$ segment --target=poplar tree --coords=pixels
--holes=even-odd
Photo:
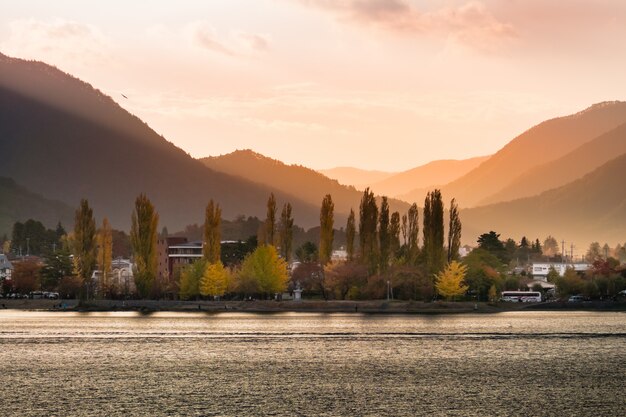
[[[210,264],[214,264],[221,261],[221,209],[219,204],[214,204],[213,200],[210,200],[205,211],[205,216],[203,238],[203,258]]]
[[[330,261],[332,253],[332,248],[334,237],[334,204],[331,195],[327,194],[323,199],[320,214],[320,238],[319,257],[321,265],[325,265]]]
[[[271,193],[267,203],[267,213],[265,222],[264,227],[264,234],[265,236],[264,243],[268,245],[275,245],[276,217],[276,202],[275,197],[273,193]]]
[[[383,196],[382,198],[379,217],[379,234],[378,232],[379,240],[379,265],[380,271],[384,271],[388,268],[390,253],[390,243],[391,239],[390,234],[390,226],[389,207],[387,197]]]
[[[414,202],[409,209],[407,215],[407,229],[406,233],[407,247],[407,262],[410,264],[415,265],[417,262],[419,254],[419,214],[417,205]]]
[[[293,242],[293,225],[294,221],[292,217],[292,207],[290,203],[286,203],[283,207],[281,214],[280,224],[279,231],[281,254],[288,264],[291,259],[291,257]]]
[[[89,206],[87,199],[82,199],[79,207],[75,213],[75,220],[73,241],[72,246],[74,257],[74,266],[76,271],[76,275],[81,279],[83,285],[87,285],[86,294],[83,290],[83,295],[89,295],[90,291],[92,274],[96,266],[96,229],[95,220],[93,216],[93,211]]]
[[[346,248],[348,261],[352,261],[354,258],[354,245],[356,232],[355,219],[355,212],[351,209],[347,220],[346,231]]]
[[[396,257],[398,253],[400,246],[400,216],[397,211],[392,213],[390,221],[389,231],[390,239],[390,254],[392,257]]]
[[[403,214],[402,217],[401,230],[403,241],[403,245],[407,245],[408,224],[408,219],[407,214]]]
[[[106,296],[110,292],[111,288],[109,280],[110,278],[112,258],[112,230],[108,220],[105,216],[101,227],[97,235],[97,259],[98,269],[101,271],[100,286],[101,295]]]
[[[448,243],[448,251],[447,258],[448,264],[454,260],[458,260],[461,238],[462,225],[459,217],[458,206],[454,198],[451,201],[449,216]]]
[[[361,261],[368,266],[370,274],[376,271],[378,252],[377,225],[378,219],[378,209],[374,195],[369,188],[365,189],[360,205],[359,237],[360,239],[360,255]]]
[[[140,194],[135,201],[135,209],[132,215],[130,238],[134,256],[135,266],[135,271],[134,278],[138,293],[142,298],[146,298],[151,294],[157,273],[157,234],[158,216],[153,205],[145,194]]]
[[[444,232],[443,205],[440,190],[436,189],[426,195],[424,207],[423,234],[424,242],[424,250],[426,265],[429,273],[433,274],[442,270],[444,262]]]

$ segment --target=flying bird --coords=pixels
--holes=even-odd
[[[126,95],[122,94],[121,93],[122,97],[125,97],[123,98],[128,99],[128,97]]]

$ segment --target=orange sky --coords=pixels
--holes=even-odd
[[[579,1],[519,0],[495,1],[339,0],[237,0],[136,2],[32,1],[24,0],[5,5],[0,20],[0,51],[11,56],[43,60],[85,80],[106,93],[180,147],[197,157],[224,153],[248,147],[271,157],[316,168],[344,165],[398,171],[440,158],[463,158],[491,153],[527,128],[547,118],[574,112],[600,101],[626,99],[626,54],[621,53],[626,34],[626,3],[616,0]]]

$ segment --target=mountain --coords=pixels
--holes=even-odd
[[[370,170],[366,170],[350,167],[337,167],[335,168],[316,170],[320,173],[345,185],[350,185],[360,190],[362,190],[373,184],[383,180],[395,174],[396,173],[382,171]]]
[[[557,159],[604,133],[609,131],[626,122],[626,102],[605,102],[596,104],[585,110],[569,116],[552,119],[539,124],[515,138],[494,155],[464,176],[442,187],[442,193],[447,196],[456,198],[461,207],[473,207],[482,200],[506,187],[523,174],[541,165]]]
[[[577,246],[578,251],[584,251],[591,241],[608,242],[613,245],[618,242],[623,243],[626,238],[626,189],[623,182],[626,170],[626,152],[577,180],[536,196],[475,208],[461,210],[460,215],[464,225],[471,225],[464,232],[463,240],[467,243],[475,243],[479,234],[493,230],[501,234],[501,238],[511,237],[518,241],[524,236],[533,239],[538,238],[542,241],[549,234]]]
[[[47,199],[26,189],[25,187],[19,185],[12,179],[4,177],[0,177],[0,235],[6,234],[10,237],[12,230],[13,224],[18,221],[23,222],[31,218],[40,221],[48,228],[54,228],[59,221],[67,228],[73,225],[74,210],[67,205],[61,202]]]
[[[503,189],[491,196],[481,201],[480,205],[488,204],[536,195],[544,191],[564,185],[594,170],[618,155],[626,152],[626,123],[586,143],[560,158],[537,167],[523,174]]]
[[[347,215],[352,208],[358,213],[360,201],[363,193],[350,186],[341,185],[338,181],[329,178],[314,170],[298,165],[288,165],[249,150],[239,150],[229,154],[201,159],[204,164],[211,169],[232,175],[236,175],[248,180],[273,187],[289,195],[293,195],[303,201],[319,207],[326,194],[331,194],[335,207],[335,212]],[[408,204],[397,200],[389,199],[390,211],[399,211],[403,213],[408,209]],[[343,225],[336,221],[339,227]]]
[[[294,208],[294,217],[297,224],[308,227],[319,223],[319,207],[301,201],[278,190],[229,175],[211,170],[160,136],[138,118],[128,113],[110,98],[87,84],[44,63],[10,58],[0,54],[0,153],[2,160],[0,175],[13,178],[28,189],[46,198],[59,200],[73,207],[77,206],[81,198],[88,198],[98,220],[107,215],[114,228],[128,229],[135,198],[141,193],[147,193],[160,215],[160,225],[166,225],[172,230],[182,230],[185,225],[202,221],[207,201],[213,199],[220,204],[224,218],[232,218],[239,214],[265,217],[267,197],[274,190],[278,204],[289,200]]]
[[[478,166],[489,158],[489,156],[483,156],[462,160],[437,160],[415,168],[396,174],[376,183],[371,184],[371,188],[376,192],[381,194],[400,198],[404,195],[410,195],[412,191],[431,186],[446,184],[466,174],[470,171]],[[423,198],[419,199],[405,200],[411,202],[422,202]]]

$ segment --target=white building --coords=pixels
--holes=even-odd
[[[0,281],[5,280],[5,279],[9,280],[11,279],[13,267],[11,263],[8,259],[6,255],[2,253],[0,253]]]
[[[538,280],[547,281],[547,276],[551,268],[555,269],[556,272],[561,276],[563,276],[568,268],[573,269],[577,272],[582,273],[588,270],[592,265],[585,263],[532,263],[532,274],[534,279]]]

